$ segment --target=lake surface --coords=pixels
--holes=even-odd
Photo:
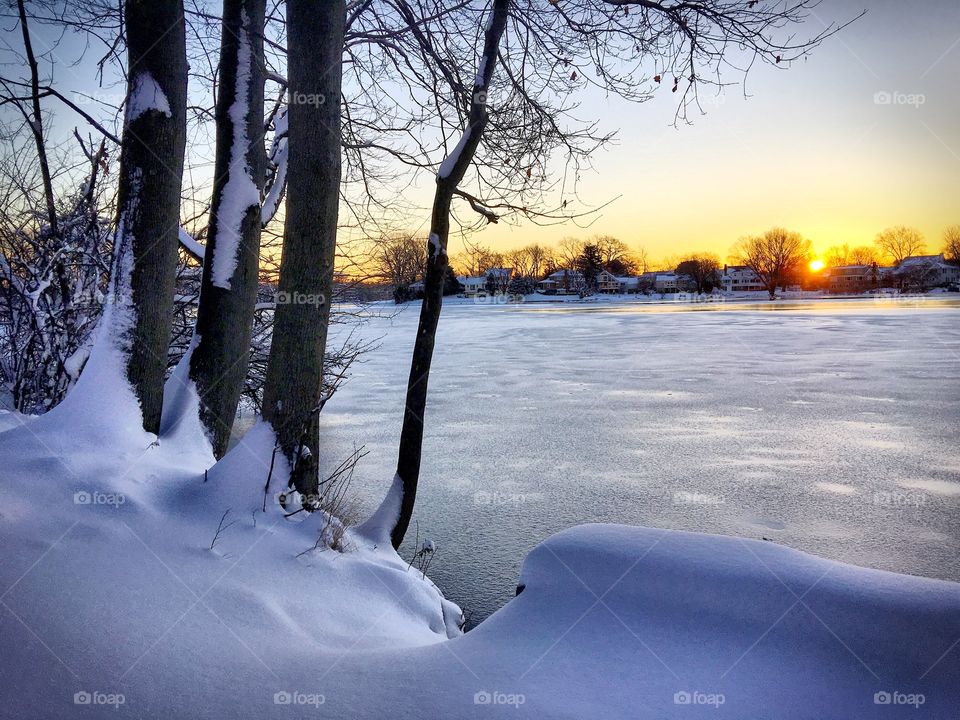
[[[411,556],[416,536],[438,544],[429,575],[477,624],[513,597],[522,559],[533,546],[554,532],[582,522],[613,522],[764,538],[833,559],[889,570],[960,581],[960,302],[954,299],[863,300],[694,305],[622,303],[490,306],[459,302],[444,306],[430,386],[422,469],[415,519],[401,554]],[[367,448],[352,485],[365,512],[377,506],[394,473],[405,387],[419,309],[414,303],[392,318],[372,319],[361,332],[380,343],[323,412],[324,463],[333,467],[358,445]]]

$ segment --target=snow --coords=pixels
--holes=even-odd
[[[460,140],[454,149],[442,162],[438,171],[438,178],[445,179],[449,177],[460,158],[472,134],[472,128],[468,126],[465,130]]]
[[[390,545],[391,532],[400,514],[403,495],[403,482],[399,475],[395,474],[392,482],[383,500],[375,512],[363,523],[357,529],[357,533],[380,545]]]
[[[235,87],[235,98],[228,112],[233,129],[228,179],[223,189],[217,211],[217,234],[213,257],[211,281],[214,286],[230,290],[231,279],[235,271],[240,242],[242,220],[251,206],[260,207],[260,191],[248,171],[246,158],[249,142],[246,131],[246,120],[249,91],[251,56],[246,11],[241,11],[241,29],[238,42],[238,69]]]
[[[193,255],[202,260],[205,256],[205,246],[197,241],[196,241],[194,237],[181,227],[179,230],[179,243]]]
[[[195,333],[187,350],[165,383],[160,428],[160,439],[165,444],[172,444],[181,455],[190,452],[196,453],[198,463],[208,465],[213,463],[212,443],[200,419],[200,399],[195,383],[190,377],[190,366],[192,355],[200,342],[201,336]]]
[[[384,493],[375,414],[401,415],[403,399],[387,392],[394,380],[379,361],[363,365],[371,375],[346,385],[324,411],[324,422],[341,436],[351,420],[372,438],[370,463],[359,466],[372,498],[384,498],[370,520],[346,534],[342,551],[315,546],[328,518],[322,513],[286,515],[277,501],[290,472],[269,423],[257,422],[216,466],[191,448],[191,435],[155,437],[143,432],[114,382],[113,353],[95,353],[77,388],[99,388],[101,419],[75,400],[0,434],[0,682],[3,717],[222,718],[581,718],[781,720],[952,717],[960,701],[960,584],[845,565],[783,546],[799,536],[778,531],[770,513],[756,517],[779,542],[622,524],[573,525],[583,515],[601,515],[603,497],[672,526],[691,522],[677,508],[631,490],[631,483],[665,492],[702,490],[690,469],[713,477],[725,503],[698,507],[700,522],[711,513],[751,511],[723,468],[772,435],[740,436],[778,421],[759,409],[741,410],[743,428],[715,410],[708,424],[696,420],[709,391],[731,402],[780,411],[789,401],[776,392],[792,384],[791,395],[820,404],[819,442],[838,432],[838,421],[826,410],[839,407],[862,442],[908,436],[928,469],[957,462],[955,455],[929,451],[956,426],[931,427],[914,403],[951,395],[956,359],[942,358],[956,344],[955,309],[848,305],[847,311],[624,311],[458,306],[442,325],[418,512],[422,549],[440,547],[430,571],[448,554],[472,557],[469,572],[485,582],[502,549],[512,551],[547,524],[537,505],[550,493],[550,516],[568,528],[534,543],[508,585],[523,591],[465,636],[458,632],[459,611],[424,574],[393,552],[386,534],[399,509],[400,478]],[[795,453],[776,466],[784,481],[766,475],[745,484],[745,494],[783,495],[802,506],[781,528],[849,507],[846,523],[870,521],[870,506],[852,504],[864,491],[885,492],[870,459],[886,450],[875,444],[849,468],[828,454],[814,459],[830,505],[816,505],[795,488],[807,476]],[[905,547],[954,549],[948,538],[934,536],[940,512],[950,512],[955,482],[902,473],[917,493],[938,494],[924,515],[882,514],[893,535],[881,550],[892,557]],[[549,464],[528,466],[560,479],[522,507],[464,502],[462,478],[476,476],[488,492],[502,491],[536,453]],[[825,361],[836,337],[862,337],[869,347],[858,368]],[[773,339],[760,366],[741,347],[727,354],[713,335],[721,330],[748,344]],[[859,414],[895,392],[914,418]],[[810,444],[802,414],[790,416],[789,447],[804,449]],[[564,415],[580,407],[575,433],[559,433],[546,409]],[[457,512],[455,537],[430,520],[444,504]],[[538,418],[536,444],[511,421],[513,415]],[[693,456],[665,438],[694,436],[702,454]],[[568,373],[528,363],[526,345]],[[636,369],[621,364],[637,351],[632,342],[648,349]],[[367,391],[381,397],[365,414],[356,409]],[[323,460],[343,459],[334,441],[324,443]],[[524,337],[492,354],[493,338]],[[681,353],[690,336],[710,353]],[[485,407],[496,408],[496,432],[485,427]],[[509,395],[512,403],[478,396],[493,389]],[[840,537],[862,561],[865,545]],[[632,465],[618,462],[621,449],[634,450]],[[906,385],[892,389],[885,365]],[[484,349],[484,364],[463,362]],[[413,311],[397,321],[416,327]],[[633,396],[614,381],[627,377]],[[858,405],[854,396],[879,393]],[[635,473],[657,467],[656,478]],[[662,334],[658,354],[649,345]]]
[[[170,106],[167,97],[148,71],[139,71],[134,79],[133,86],[127,98],[126,122],[131,123],[145,113],[155,111],[172,118]]]
[[[474,85],[478,88],[482,88],[485,87],[485,79],[484,77],[488,60],[488,58],[485,54],[481,59],[475,79]]]
[[[288,154],[288,126],[287,111],[285,107],[278,112],[274,122],[274,136],[271,148],[270,157],[271,162],[276,166],[276,172],[261,210],[261,223],[264,227],[276,214],[285,189]]]
[[[432,249],[432,256],[438,256],[445,253],[443,246],[439,237],[436,233],[430,233],[429,238],[429,243]]]
[[[445,298],[431,377],[417,507],[420,538],[431,537],[442,547],[429,571],[443,590],[478,622],[511,599],[522,557],[549,534],[583,522],[621,523],[771,539],[821,556],[885,570],[960,581],[960,496],[949,491],[960,486],[960,434],[956,398],[960,396],[960,297],[942,298],[739,302],[691,304],[606,296],[590,298],[548,296],[521,303],[503,303],[501,298]],[[396,359],[408,356],[417,331],[419,303],[408,303],[396,317],[371,320],[358,338],[378,341],[322,414],[328,471],[361,443],[368,452],[352,484],[370,513],[383,499],[384,478],[393,476],[409,366]],[[401,553],[414,554],[415,527]],[[844,494],[827,491],[821,483],[848,488]]]

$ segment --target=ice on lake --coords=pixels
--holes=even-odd
[[[960,581],[960,442],[960,305],[954,300],[902,302],[862,300],[763,305],[681,306],[626,303],[493,306],[456,302],[444,306],[431,379],[418,507],[407,543],[432,539],[439,546],[430,573],[445,592],[480,621],[512,597],[522,558],[549,534],[582,522],[613,522],[764,538],[829,558],[894,571]],[[358,445],[368,448],[353,484],[365,510],[373,509],[393,478],[405,387],[420,305],[412,303],[395,317],[373,319],[362,332],[380,343],[323,412],[326,464],[335,465]]]

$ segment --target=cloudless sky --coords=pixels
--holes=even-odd
[[[749,75],[746,87],[727,88],[721,97],[707,97],[706,115],[690,114],[694,124],[671,127],[675,98],[666,86],[655,100],[637,106],[611,99],[595,110],[606,129],[620,129],[618,145],[594,158],[595,172],[584,176],[580,193],[595,205],[622,194],[587,231],[575,227],[491,226],[475,239],[499,248],[532,242],[552,242],[565,235],[610,234],[646,247],[654,259],[687,251],[708,250],[725,258],[738,237],[783,224],[811,239],[817,252],[837,244],[869,244],[880,229],[895,224],[915,225],[926,235],[930,251],[939,250],[944,226],[960,223],[960,0],[861,0],[826,0],[808,30],[822,31],[823,24],[850,19],[866,8],[868,14],[786,71],[760,64]],[[877,104],[877,92],[923,95],[923,104]]]
[[[825,0],[800,35],[816,35],[829,23],[849,20],[866,8],[867,14],[787,70],[757,63],[744,85],[729,87],[716,97],[709,88],[702,98],[706,115],[691,110],[692,125],[672,126],[677,99],[666,82],[652,101],[638,105],[600,96],[587,96],[577,115],[585,119],[600,119],[603,131],[619,130],[617,144],[593,157],[594,171],[582,175],[580,196],[593,207],[622,196],[599,214],[588,230],[570,224],[543,228],[530,224],[488,226],[473,239],[499,249],[535,242],[553,243],[567,235],[613,234],[632,245],[644,245],[653,260],[692,251],[711,251],[725,259],[737,238],[781,224],[811,239],[818,253],[835,244],[868,245],[882,228],[897,224],[913,225],[925,233],[930,251],[939,251],[944,228],[960,220],[960,0]],[[59,51],[58,84],[62,91],[94,92],[113,105],[122,99],[123,85],[97,89],[90,62],[70,67],[83,45],[75,38],[67,38]],[[77,118],[58,113],[64,135],[77,125]],[[414,192],[428,204],[433,191],[420,182]],[[212,148],[192,144],[191,154],[212,156]],[[37,44],[43,46],[50,29],[36,29]],[[9,34],[4,43],[18,48],[19,37]],[[459,251],[459,239],[451,239],[451,253]],[[740,81],[734,73],[723,79]]]

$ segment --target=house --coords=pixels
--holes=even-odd
[[[641,287],[641,277],[634,277],[622,276],[616,278],[619,285],[619,289],[618,291],[620,294],[635,293],[639,292]]]
[[[924,256],[915,256],[904,259],[892,272],[894,277],[905,287],[916,290],[922,291],[936,287],[945,287],[960,282],[960,267],[945,260],[944,254]]]
[[[485,276],[487,291],[496,294],[505,294],[514,275],[514,268],[509,268],[496,267],[487,269]]]
[[[868,265],[847,265],[832,267],[826,271],[829,281],[829,289],[831,293],[845,294],[850,293],[860,293],[880,287],[882,277],[881,268],[875,264]]]
[[[638,290],[642,292],[649,293],[655,289],[656,282],[656,278],[660,273],[657,271],[644,271],[638,278]]]
[[[668,273],[658,273],[655,277],[654,288],[659,293],[674,293],[678,291],[680,282],[680,278],[673,271]]]
[[[596,277],[596,288],[598,292],[603,293],[615,294],[621,292],[621,288],[620,279],[615,276],[606,270],[602,270]]]
[[[757,274],[750,268],[746,266],[734,266],[724,265],[720,279],[722,288],[724,292],[757,292],[766,290],[765,286]]]
[[[563,270],[555,271],[542,280],[537,283],[537,291],[550,294],[560,294],[579,293],[585,286],[585,281],[583,275],[578,270]]]
[[[484,274],[480,276],[458,276],[457,280],[464,288],[464,295],[469,296],[475,296],[481,293],[486,293],[487,278]]]

